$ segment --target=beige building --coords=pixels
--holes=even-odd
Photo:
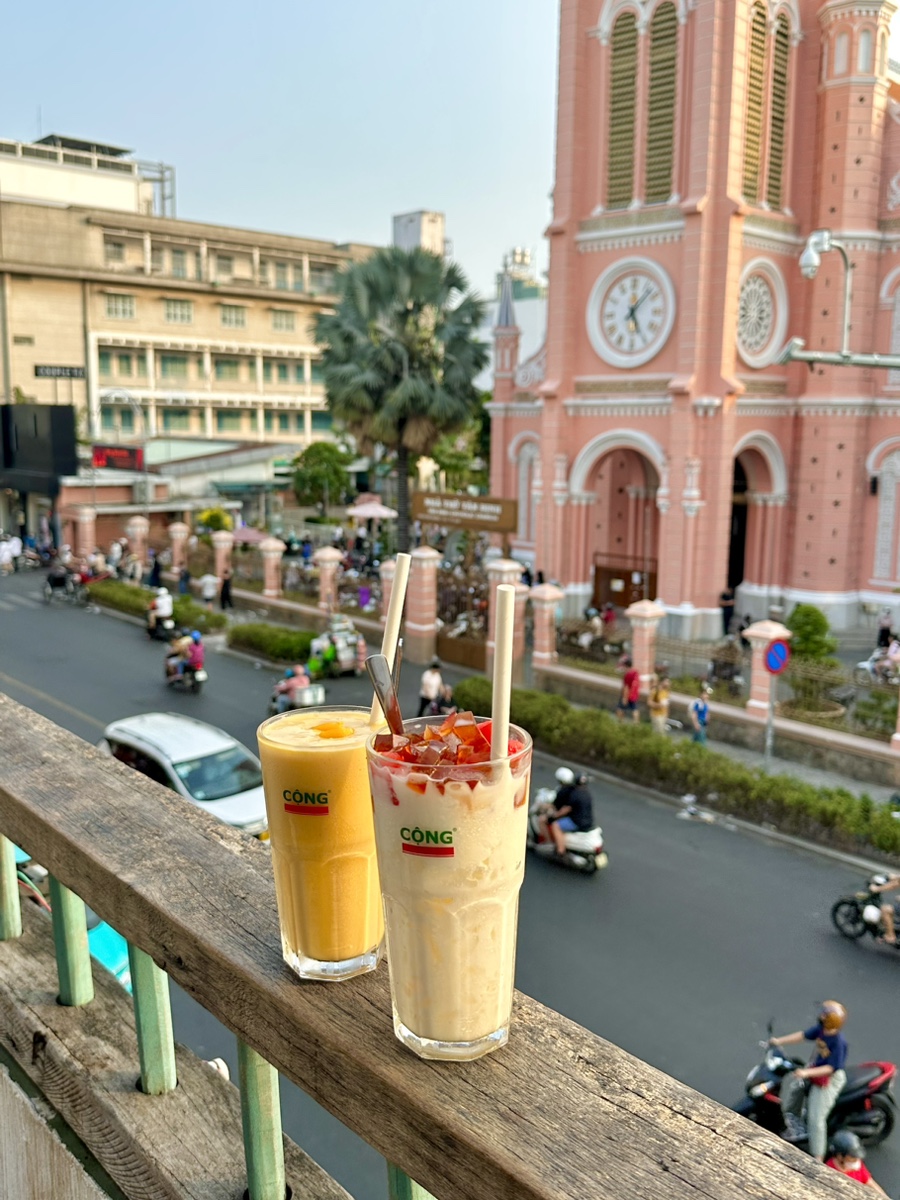
[[[160,215],[174,210],[174,174],[169,167],[141,165],[121,149],[52,136],[34,145],[0,140],[0,393],[4,399],[19,396],[42,403],[72,403],[86,413],[85,430],[91,438],[111,441],[176,436],[305,445],[331,431],[312,326],[316,314],[333,300],[335,275],[345,263],[367,257],[372,247],[242,230]]]

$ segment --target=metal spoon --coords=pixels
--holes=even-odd
[[[392,733],[398,736],[404,736],[403,719],[387,658],[380,653],[367,658],[365,664],[377,698],[381,706],[386,721]]]

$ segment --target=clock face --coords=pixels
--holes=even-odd
[[[594,286],[588,303],[587,328],[592,345],[599,356],[610,365],[621,367],[636,367],[648,362],[662,349],[671,331],[675,314],[674,290],[666,272],[651,260],[629,259],[616,264],[603,273]]]
[[[775,299],[771,285],[766,277],[760,273],[753,273],[746,278],[741,288],[739,300],[738,331],[738,347],[742,357],[758,358],[770,343],[775,326]]]

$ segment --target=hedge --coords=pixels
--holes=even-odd
[[[302,663],[308,659],[310,652],[310,645],[316,634],[312,632],[296,630],[279,625],[263,623],[249,623],[232,626],[227,635],[228,645],[234,648],[254,652],[277,662]]]
[[[101,580],[88,585],[89,594],[96,603],[139,617],[144,617],[153,594],[151,589],[135,586],[116,580]],[[187,596],[173,595],[173,618],[177,626],[199,629],[203,634],[220,630],[226,626],[227,620],[224,614],[210,611]]]
[[[845,789],[817,787],[789,775],[769,775],[685,739],[666,738],[655,733],[649,725],[622,724],[604,710],[577,708],[560,696],[525,690],[512,690],[511,719],[529,732],[538,747],[578,763],[598,766],[635,783],[676,795],[691,793],[710,808],[761,825],[770,825],[785,833],[851,852],[875,851],[900,860],[900,825],[887,807],[876,805],[868,795],[857,796]],[[491,683],[483,677],[471,677],[454,686],[454,704],[483,716],[491,712]]]

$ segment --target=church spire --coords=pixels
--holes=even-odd
[[[517,328],[514,311],[512,279],[509,271],[505,270],[501,278],[500,299],[495,325],[495,329],[510,329]]]

